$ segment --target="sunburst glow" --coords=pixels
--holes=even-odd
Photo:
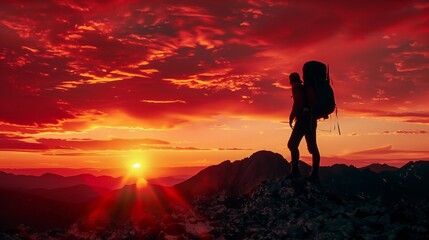
[[[132,166],[132,168],[137,169],[139,169],[143,166],[139,163],[134,163]]]
[[[137,161],[139,162],[133,162],[130,166],[129,170],[128,170],[130,175],[136,177],[143,177],[146,175],[148,168],[147,164],[146,163],[142,161]]]

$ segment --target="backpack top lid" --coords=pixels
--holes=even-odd
[[[325,64],[321,62],[317,61],[307,61],[303,66],[303,75],[304,83],[308,85],[309,84],[313,84],[317,82],[327,80],[327,68]]]
[[[306,100],[311,109],[312,114],[316,119],[323,118],[328,118],[328,115],[334,111],[336,106],[332,87],[330,86],[328,69],[324,63],[316,61],[309,61],[304,64],[303,69],[303,75],[306,98]]]

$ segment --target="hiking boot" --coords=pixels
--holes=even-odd
[[[286,175],[286,179],[296,180],[301,178],[302,176],[302,174],[298,171],[290,173],[287,177]]]
[[[315,184],[320,184],[320,180],[318,176],[319,175],[311,175],[307,177],[306,176],[305,180],[311,182]]]

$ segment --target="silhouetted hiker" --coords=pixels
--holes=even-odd
[[[288,142],[288,147],[291,152],[291,161],[292,167],[290,175],[287,177],[292,178],[298,178],[302,176],[298,166],[299,157],[300,155],[298,147],[303,136],[307,137],[306,138],[307,144],[310,150],[309,142],[310,142],[314,142],[314,145],[310,146],[316,146],[316,150],[318,145],[315,145],[315,132],[311,131],[311,129],[315,129],[315,127],[311,128],[314,123],[311,119],[310,112],[304,97],[305,91],[303,84],[298,73],[294,72],[289,75],[290,85],[291,83],[292,88],[293,106],[289,118],[289,124],[293,130],[292,131],[290,138]],[[294,128],[292,125],[295,119],[296,120]],[[309,141],[309,139],[313,140],[314,141]]]
[[[335,108],[335,103],[332,89],[329,83],[329,74],[326,65],[320,62],[314,61],[309,61],[304,64],[303,69],[303,73],[304,85],[301,84],[299,73],[292,73],[289,77],[292,90],[294,103],[289,118],[289,123],[291,127],[294,120],[296,120],[288,144],[291,154],[292,169],[289,178],[299,178],[301,175],[298,165],[300,155],[298,147],[303,137],[306,139],[308,149],[312,156],[312,172],[308,179],[312,181],[319,182],[319,174],[320,154],[318,148],[316,138],[317,120],[320,118],[328,118],[328,116]]]

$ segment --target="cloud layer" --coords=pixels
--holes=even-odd
[[[336,82],[339,104],[346,111],[355,111],[377,115],[382,106],[391,105],[392,115],[403,115],[414,109],[425,115],[429,114],[428,108],[423,105],[421,96],[428,93],[428,85],[424,76],[428,75],[427,3],[417,1],[359,2],[332,1],[328,3],[293,1],[276,2],[266,1],[217,1],[213,3],[194,1],[171,2],[145,1],[110,1],[106,4],[99,4],[92,1],[39,1],[35,3],[20,4],[13,1],[2,4],[0,29],[1,37],[1,102],[0,120],[6,124],[49,126],[56,125],[59,129],[67,130],[73,122],[90,122],[92,118],[97,119],[109,117],[117,111],[139,120],[139,124],[154,127],[170,127],[197,118],[219,114],[277,116],[287,113],[288,92],[278,86],[290,71],[299,71],[301,65],[313,55],[329,62]],[[408,114],[410,121],[419,121],[419,114]],[[375,102],[381,107],[369,112],[362,106],[373,107]],[[328,45],[336,41],[336,46]]]

